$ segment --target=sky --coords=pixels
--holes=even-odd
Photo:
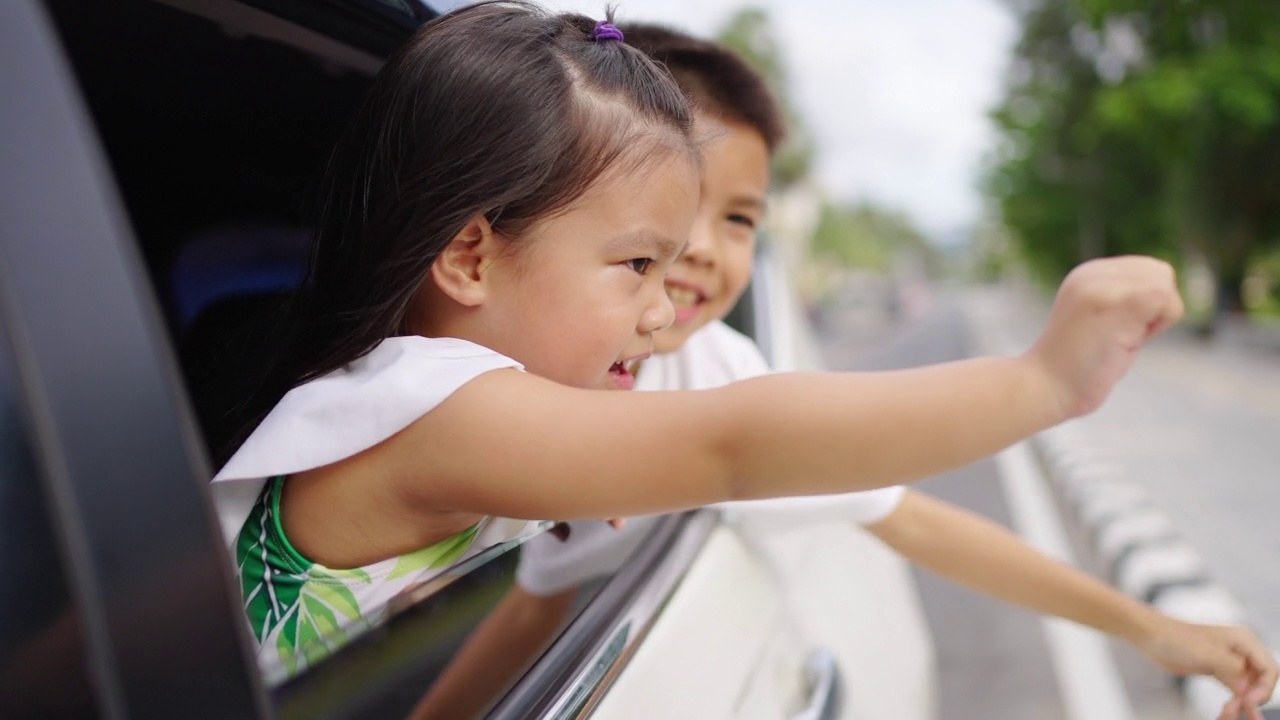
[[[982,160],[996,137],[985,113],[1002,95],[1004,73],[1017,31],[1015,17],[997,0],[756,0],[750,3],[768,10],[787,62],[794,102],[814,134],[818,148],[815,171],[820,184],[832,197],[851,201],[870,200],[908,213],[923,230],[945,242],[978,218],[982,207],[977,182]],[[712,35],[743,2],[739,0],[614,0],[619,21],[658,21],[702,35]],[[546,7],[601,16],[607,0],[540,0]]]

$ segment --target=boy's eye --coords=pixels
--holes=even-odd
[[[756,221],[752,218],[741,214],[731,214],[727,216],[727,220],[732,223],[739,224],[751,229],[755,229],[756,225]]]
[[[625,261],[625,264],[632,270],[641,275],[645,275],[652,266],[654,262],[654,260],[650,258],[635,258]]]

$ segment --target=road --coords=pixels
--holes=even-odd
[[[1280,354],[1228,344],[1206,345],[1178,332],[1156,343],[1140,356],[1135,368],[1102,410],[1078,423],[1100,455],[1117,463],[1130,481],[1142,485],[1160,508],[1172,516],[1179,530],[1205,558],[1211,574],[1242,602],[1249,622],[1274,645],[1280,641],[1280,370]]]
[[[1180,330],[1174,330],[1149,345],[1100,411],[1075,423],[1101,460],[1117,465],[1127,481],[1141,486],[1205,560],[1212,578],[1226,587],[1243,604],[1247,620],[1273,647],[1280,646],[1280,461],[1280,350],[1273,344],[1254,343],[1236,333],[1211,344],[1203,342]],[[1023,302],[1010,325],[1026,342],[1044,310]]]
[[[926,615],[933,633],[939,666],[940,720],[1068,720],[1040,617],[959,587],[926,572],[915,571]],[[821,331],[822,344],[829,368],[875,370],[923,365],[967,357],[971,346],[959,297],[943,295],[923,317],[886,330],[869,332],[866,322],[842,322],[839,311],[828,318]],[[918,484],[919,489],[1011,527],[1010,509],[994,462],[984,461],[956,472]],[[1169,720],[1185,718],[1171,680],[1128,648],[1114,642],[1108,644],[1121,669],[1122,680],[1132,707],[1129,716],[1137,720]]]

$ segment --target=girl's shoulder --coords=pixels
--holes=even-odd
[[[351,364],[347,368],[356,368],[369,359],[377,355],[401,357],[411,357],[445,360],[466,360],[492,358],[502,358],[511,364],[519,366],[518,362],[480,344],[459,338],[445,337],[435,338],[416,335],[407,335],[388,338],[382,341],[367,355]]]
[[[433,409],[470,380],[489,371],[506,368],[524,369],[519,362],[478,344],[460,339],[407,336],[385,339],[370,352],[346,366],[294,388],[282,398],[221,471],[215,480],[286,475],[337,462],[378,444]]]
[[[294,388],[280,400],[215,477],[214,496],[228,539],[238,530],[248,512],[249,502],[266,478],[292,475],[348,459],[385,441],[434,409],[462,386],[482,374],[504,368],[524,369],[519,362],[478,344],[460,339],[405,336],[385,339],[370,352],[346,366]]]

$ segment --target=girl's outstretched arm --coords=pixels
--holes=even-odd
[[[410,428],[370,453],[388,463],[383,470],[405,482],[401,489],[431,507],[516,517],[569,519],[643,515],[724,501],[860,490],[922,478],[984,457],[1065,417],[1060,402],[1044,373],[1031,359],[988,358],[907,371],[859,374],[789,374],[764,377],[705,391],[632,393],[575,390],[514,371],[496,371],[471,382]],[[435,448],[431,455],[419,455],[414,448]]]
[[[974,461],[1054,424],[1097,407],[1128,368],[1142,343],[1181,317],[1182,307],[1171,267],[1149,258],[1129,257],[1086,263],[1065,280],[1044,333],[1032,349],[1018,358],[984,358],[910,370],[878,373],[774,375],[706,391],[633,394],[576,390],[513,371],[496,371],[472,381],[397,437],[367,453],[371,468],[423,507],[521,517],[592,518],[645,514],[723,501],[859,490],[914,480]]]
[[[913,480],[972,462],[1060,421],[1095,408],[1125,372],[1144,341],[1176,320],[1182,312],[1171,267],[1149,258],[1121,258],[1084,264],[1065,280],[1046,330],[1034,347],[1021,357],[978,359],[912,370],[879,373],[775,375],[699,392],[633,393],[575,390],[513,370],[494,371],[473,380],[399,434],[364,453],[334,465],[294,476],[286,488],[284,517],[292,537],[304,518],[306,545],[338,549],[344,559],[392,555],[439,534],[429,528],[454,527],[476,514],[563,519],[629,516],[686,508],[722,501],[860,490]]]
[[[909,489],[894,513],[867,529],[912,563],[985,594],[1040,613],[1065,618],[1124,639],[1160,666],[1176,674],[1211,674],[1234,692],[1237,709],[1259,718],[1257,706],[1271,695],[1277,680],[1277,664],[1255,635],[1245,628],[1205,626],[1181,622],[1119,592],[1080,571],[1035,551],[1012,533],[986,519]]]
[[[514,369],[493,370],[469,382],[398,434],[362,453],[332,465],[293,475],[283,489],[282,519],[291,542],[306,556],[331,567],[355,567],[422,547],[469,526],[481,516],[565,520],[649,515],[726,501],[862,490],[917,479],[977,460],[1064,418],[1063,403],[1045,371],[1031,356],[972,360],[916,370],[860,374],[784,374],[755,378],[708,391],[642,392],[576,390]]]

